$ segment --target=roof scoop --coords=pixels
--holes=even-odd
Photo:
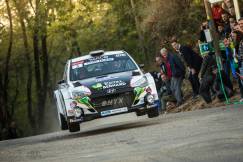
[[[89,54],[94,57],[96,57],[100,56],[104,54],[104,50],[98,50],[94,51],[91,51]]]

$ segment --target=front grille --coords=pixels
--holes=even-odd
[[[91,99],[95,109],[99,112],[103,111],[108,110],[119,108],[126,107],[130,108],[131,107],[135,96],[134,96],[133,92],[127,92],[123,93],[115,94],[111,95],[103,96]]]

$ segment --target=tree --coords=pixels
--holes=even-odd
[[[10,6],[8,0],[5,0],[9,22],[9,41],[8,48],[5,60],[5,65],[3,75],[3,80],[0,87],[1,87],[2,92],[0,97],[1,97],[2,106],[1,107],[2,120],[1,122],[4,128],[5,127],[6,127],[8,123],[10,113],[9,115],[9,95],[8,91],[9,83],[9,67],[11,58],[13,41],[13,30],[12,15]]]
[[[20,1],[14,0],[15,6],[17,10],[17,13],[21,27],[22,31],[23,44],[25,52],[24,51],[27,67],[27,81],[26,85],[27,103],[27,111],[28,117],[31,127],[34,131],[36,130],[36,126],[35,115],[33,111],[32,102],[32,62],[31,57],[30,50],[27,33],[25,21],[26,9],[25,11],[26,5],[27,4],[23,2],[25,1]]]

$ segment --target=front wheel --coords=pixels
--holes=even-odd
[[[62,114],[59,114],[60,119],[59,117],[61,130],[67,130],[68,129],[68,125],[67,122]]]
[[[159,116],[159,112],[158,108],[150,108],[152,109],[148,109],[147,112],[148,118],[153,118]]]
[[[80,126],[79,122],[74,122],[76,123],[69,123],[69,131],[71,132],[75,132],[80,131]]]
[[[146,111],[137,110],[136,112],[135,112],[137,116],[141,116],[146,115]]]

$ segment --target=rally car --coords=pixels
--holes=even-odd
[[[147,114],[150,119],[159,115],[160,104],[154,80],[150,73],[144,74],[140,68],[142,65],[138,66],[130,55],[124,51],[106,51],[100,50],[91,52],[87,55],[68,60],[65,67],[63,78],[62,80],[58,82],[58,88],[54,91],[54,95],[56,102],[59,122],[62,130],[69,129],[70,132],[75,132],[80,130],[80,123],[95,119],[124,113],[135,112],[139,116]]]

